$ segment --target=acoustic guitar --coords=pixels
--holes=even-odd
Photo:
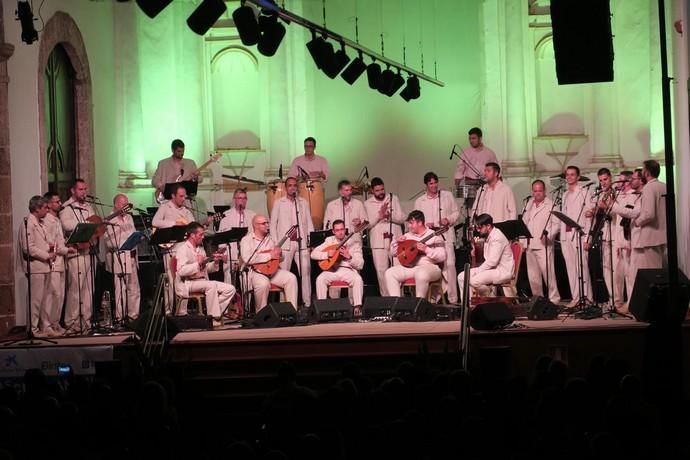
[[[279,267],[280,262],[280,258],[272,258],[265,262],[251,264],[251,268],[255,271],[264,275],[270,278],[272,276],[276,273]],[[290,227],[282,239],[278,243],[275,247],[282,247],[282,246],[288,238],[292,239],[297,230],[297,225],[293,225],[295,226]],[[258,252],[261,253],[270,253],[273,249],[273,248],[265,250]]]
[[[349,239],[356,234],[361,232],[367,228],[368,228],[369,224],[366,220],[364,222],[357,226],[354,231],[350,233],[339,243],[330,245],[324,248],[322,252],[328,252],[331,250],[336,250],[333,256],[318,262],[320,268],[325,271],[329,270],[341,261],[342,255],[340,252],[340,248],[344,246]]]
[[[212,155],[208,160],[195,170],[192,172],[199,172],[206,168],[211,164],[218,161],[222,155],[218,153]],[[168,201],[163,194],[165,187],[164,183],[162,188],[157,188],[154,194],[155,195],[155,199],[160,205]],[[175,182],[180,182],[182,179],[182,175],[180,175],[176,178]]]
[[[397,248],[396,255],[402,265],[408,268],[413,267],[417,259],[421,255],[416,245],[419,243],[424,243],[432,238],[441,234],[447,231],[449,227],[447,225],[439,228],[429,235],[420,240],[408,239],[410,240],[405,240],[399,243]]]
[[[126,213],[130,211],[134,206],[129,202],[127,205],[103,218],[97,215],[91,215],[86,219],[86,223],[99,224],[89,242],[81,243],[76,243],[77,249],[84,250],[88,249],[97,243],[97,239],[105,234],[106,228],[105,224],[114,218]]]

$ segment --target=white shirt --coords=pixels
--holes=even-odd
[[[659,246],[667,244],[666,235],[666,184],[658,181],[654,178],[647,181],[643,189],[640,199],[640,212],[638,217],[634,220],[633,225],[639,228],[639,236],[637,240],[632,242],[632,248],[643,248]]]
[[[341,258],[339,263],[332,268],[333,271],[341,267],[357,270],[361,270],[363,268],[364,262],[361,244],[353,238],[351,238],[343,245],[349,250],[351,257],[350,261]],[[311,256],[312,260],[325,260],[329,258],[326,249],[327,248],[332,245],[336,245],[340,243],[335,236],[329,236],[324,241],[324,242],[312,251]]]
[[[96,214],[89,203],[79,203],[71,198],[63,204],[63,209],[59,214],[60,219],[66,242],[78,224],[79,223],[85,223],[87,218]],[[79,249],[79,255],[83,255],[88,254],[89,249]],[[67,258],[75,257],[73,255]]]
[[[546,196],[543,201],[537,204],[533,199],[531,199],[522,217],[532,237],[531,239],[528,239],[526,247],[531,250],[538,250],[545,249],[541,237],[544,230],[548,232],[549,245],[552,245],[553,238],[559,230],[560,224],[560,220],[556,217],[550,214],[553,208],[553,201]],[[549,225],[547,226],[547,220]]]
[[[110,222],[117,225],[107,227],[103,240],[106,250],[106,270],[112,273],[132,273],[133,265],[137,263],[136,254],[136,250],[128,251],[117,251],[113,261],[113,256],[116,250],[127,240],[130,235],[136,231],[132,216],[128,214],[123,214],[112,219]]]
[[[307,248],[309,234],[314,231],[313,223],[310,212],[309,205],[303,198],[297,197],[295,202],[291,200],[287,197],[282,197],[275,202],[272,210],[270,222],[270,231],[271,237],[275,243],[279,242],[291,227],[297,224],[295,209],[297,207],[299,211],[299,235],[302,239],[301,247],[303,249]],[[290,240],[287,240],[282,246],[283,250],[289,247]]]
[[[477,268],[473,270],[473,274],[494,269],[500,272],[501,278],[512,278],[515,266],[515,263],[510,244],[504,234],[497,228],[493,228],[489,234],[484,245],[484,262]]]
[[[344,220],[345,226],[350,233],[354,232],[356,226],[351,222],[358,217],[362,223],[367,219],[367,214],[364,206],[362,202],[353,198],[346,204],[344,202],[341,198],[339,198],[328,203],[324,217],[325,224],[324,229],[331,228],[335,220]]]
[[[495,223],[516,219],[517,213],[515,199],[512,188],[499,179],[493,187],[486,184],[477,192],[477,198],[474,207],[474,215],[489,214]]]
[[[243,255],[242,263],[247,263],[252,264],[268,262],[271,258],[270,251],[275,247],[275,243],[269,235],[265,238],[260,238],[251,231],[240,240],[240,251]]]
[[[426,192],[415,200],[415,209],[423,212],[426,224],[430,224],[435,227],[441,227],[440,220],[445,217],[449,222],[449,230],[443,234],[442,239],[449,243],[455,242],[455,234],[453,227],[457,222],[460,215],[458,207],[453,195],[450,191],[440,190],[440,207],[438,195],[430,198]],[[439,207],[440,209],[440,217],[439,214]]]
[[[486,164],[490,162],[498,163],[496,155],[492,150],[487,147],[482,145],[481,147],[476,149],[471,146],[463,149],[461,156],[480,174],[476,173],[463,162],[462,159],[458,159],[454,176],[455,179],[460,179],[467,178],[476,179],[483,178],[483,174]]]
[[[189,287],[186,282],[187,281],[202,279],[208,280],[208,272],[212,272],[217,271],[219,267],[217,263],[213,261],[209,262],[201,269],[197,260],[197,254],[206,257],[205,251],[202,246],[194,248],[188,240],[178,245],[175,256],[177,260],[177,266],[175,288],[178,295],[189,296]]]
[[[306,171],[311,179],[322,179],[327,180],[329,173],[329,167],[326,158],[315,154],[313,158],[309,159],[305,154],[297,157],[293,160],[288,172],[289,177],[301,178],[300,172],[298,167],[300,167]]]
[[[611,211],[611,215],[615,217],[615,224],[613,228],[613,243],[614,248],[620,248],[631,249],[632,233],[640,230],[632,225],[631,220],[639,215],[639,206],[641,193],[632,191],[632,189],[625,192],[621,192],[618,196],[616,201],[613,205]],[[625,240],[625,234],[622,222],[623,218],[627,218],[630,229],[630,239]],[[634,211],[636,207],[638,211]]]
[[[368,235],[369,239],[369,243],[372,249],[381,249],[385,248],[385,236],[388,232],[393,234],[389,237],[388,242],[392,237],[393,240],[403,233],[399,225],[404,223],[406,217],[401,208],[397,195],[391,194],[387,194],[383,200],[379,201],[373,195],[366,200],[364,204],[370,226]],[[382,206],[386,206],[389,210],[392,202],[392,207],[391,218],[379,219],[379,212]]]
[[[51,244],[58,248],[58,253],[63,254],[60,250],[60,248],[65,248],[65,242],[60,219],[49,212],[42,221],[45,228],[49,244]],[[58,255],[53,265],[53,271],[60,272],[64,272],[64,259],[63,255]],[[64,253],[66,255],[66,249]]]
[[[190,210],[186,207],[177,207],[172,201],[168,201],[160,206],[153,217],[152,226],[158,228],[167,228],[179,225],[178,222],[185,222],[185,224],[189,224],[195,220]]]
[[[426,253],[417,259],[416,266],[428,264],[440,264],[446,261],[445,241],[439,236],[433,236],[423,243],[427,245]],[[431,229],[427,229],[422,235],[418,235],[412,232],[408,232],[404,235],[406,240],[411,240],[420,241],[434,233]],[[398,244],[397,240],[393,240],[390,249],[391,253],[395,258],[397,251]]]
[[[251,228],[252,221],[256,214],[253,210],[245,209],[241,212],[234,207],[224,212],[224,216],[220,222],[218,230],[220,232],[231,230],[233,228]],[[238,254],[238,244],[231,244],[231,257],[233,261],[237,261],[241,252],[241,247]],[[226,248],[225,244],[219,246],[219,248]]]
[[[568,189],[563,195],[562,200],[561,211],[583,228],[584,238],[589,233],[591,220],[585,216],[587,205],[590,201],[589,193],[589,189],[582,188],[578,184],[573,191]],[[569,241],[577,243],[576,234],[576,230],[569,230],[565,223],[561,222],[560,227],[560,241]]]
[[[172,156],[159,161],[155,172],[152,179],[152,185],[161,191],[167,183],[172,183],[180,181],[187,181],[192,180],[193,173],[197,170],[196,164],[192,159],[183,158],[179,163]],[[198,182],[202,182],[202,177],[198,176]]]

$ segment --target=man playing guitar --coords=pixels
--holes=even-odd
[[[266,306],[269,292],[271,285],[276,285],[284,290],[286,300],[292,303],[293,307],[297,308],[298,289],[296,276],[289,271],[277,266],[277,269],[270,277],[257,271],[258,265],[264,264],[272,260],[280,261],[283,257],[282,250],[269,235],[269,221],[267,217],[259,214],[252,218],[252,230],[240,241],[240,251],[243,257],[242,261],[243,265],[249,265],[249,287],[253,290],[257,312]]]

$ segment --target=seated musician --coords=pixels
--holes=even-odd
[[[323,271],[316,279],[317,299],[326,299],[329,284],[334,281],[342,281],[349,284],[351,295],[350,300],[355,307],[355,316],[361,316],[361,309],[364,284],[359,272],[364,267],[364,260],[361,245],[355,238],[350,238],[338,249],[328,248],[340,244],[347,238],[345,222],[341,219],[336,219],[333,223],[332,227],[334,235],[327,237],[323,243],[312,251],[311,258],[315,260],[326,260],[332,258],[336,252],[340,255],[337,262],[331,269]]]
[[[504,234],[497,228],[493,226],[493,218],[488,214],[481,214],[475,218],[475,224],[481,237],[486,238],[484,246],[484,262],[478,267],[472,268],[470,272],[470,285],[480,297],[489,295],[491,285],[506,283],[511,280],[514,269],[514,259],[510,243]],[[465,273],[458,274],[459,293],[462,298]]]
[[[240,250],[243,265],[249,265],[249,285],[253,292],[257,312],[267,305],[268,296],[271,284],[275,285],[283,289],[287,301],[297,308],[298,288],[296,275],[287,270],[282,269],[277,264],[274,274],[268,275],[266,270],[260,270],[260,266],[272,260],[279,262],[283,256],[281,249],[269,235],[269,221],[266,216],[258,214],[252,218],[252,231],[243,237],[240,243]]]
[[[186,296],[196,293],[205,293],[207,313],[213,317],[213,326],[218,327],[222,325],[221,319],[222,315],[228,307],[236,291],[235,287],[229,284],[208,279],[208,273],[219,270],[219,261],[228,256],[216,252],[212,257],[207,258],[202,244],[204,237],[204,227],[195,221],[187,225],[187,240],[178,246],[176,253],[177,265],[175,288],[177,295]]]
[[[442,274],[440,266],[446,259],[445,243],[440,236],[435,236],[434,231],[426,227],[424,214],[418,210],[414,210],[408,215],[407,220],[410,231],[398,237],[391,245],[391,253],[396,256],[399,245],[406,241],[411,240],[417,241],[416,247],[420,254],[414,261],[411,267],[400,265],[393,266],[386,270],[385,277],[389,296],[401,296],[401,283],[408,279],[414,278],[416,286],[416,296],[423,298],[427,296],[430,283],[441,280]],[[424,242],[420,241],[429,238]]]

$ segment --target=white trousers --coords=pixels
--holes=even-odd
[[[548,260],[547,257],[547,250],[540,248],[534,249],[530,248],[525,251],[526,257],[528,276],[532,294],[540,296],[543,295],[543,283],[546,283],[548,272],[548,297],[551,302],[556,303],[560,300],[557,286],[554,265],[553,245],[548,247]]]
[[[625,303],[624,293],[625,293],[627,284],[627,295],[629,299],[632,292],[632,281],[628,281],[631,269],[630,263],[631,255],[631,250],[624,248],[614,248],[614,265],[613,269],[614,277],[614,283],[613,287],[614,293],[614,300],[617,305]]]
[[[311,261],[308,248],[304,247],[304,243],[303,242],[303,248],[301,252],[301,269],[300,273],[302,292],[302,299],[306,306],[311,306],[311,280],[310,275]],[[280,266],[283,270],[290,271],[290,267],[294,259],[299,271],[300,269],[300,262],[298,259],[298,246],[297,242],[291,242],[288,249],[283,249],[283,259],[280,264]]]
[[[140,304],[140,287],[138,277],[138,269],[136,264],[132,264],[132,273],[122,274],[114,274],[115,298],[116,303],[115,310],[115,316],[117,320],[121,320],[125,314],[125,302],[126,304],[126,312],[128,317],[134,319],[138,317]]]
[[[568,278],[573,301],[580,301],[579,286],[579,282],[580,264],[579,255],[577,247],[577,236],[575,236],[575,240],[571,241],[572,234],[569,232],[566,240],[561,240],[561,248],[567,270]],[[582,262],[584,286],[584,293],[587,298],[592,300],[592,289],[589,272],[587,251],[583,250],[582,257]]]
[[[326,299],[328,291],[328,285],[334,281],[340,281],[347,282],[349,287],[349,292],[350,302],[355,306],[361,306],[362,302],[364,285],[361,277],[357,270],[340,266],[336,271],[324,271],[316,278],[316,290],[318,299]]]
[[[455,264],[455,247],[453,242],[445,241],[445,248],[447,256],[444,266],[443,273],[447,283],[447,291],[448,301],[451,303],[457,303],[458,299],[458,294],[457,285],[455,282],[457,276],[457,272]]]
[[[59,327],[60,318],[65,296],[65,272],[51,272],[49,275],[49,291],[44,301],[44,308],[47,312],[49,325],[51,328],[56,329]]]
[[[612,263],[610,249],[610,245],[609,241],[602,241],[602,246],[601,250],[602,254],[601,261],[602,259],[602,264],[603,276],[609,297],[611,298],[613,287],[615,284],[615,273],[613,273],[614,280],[612,277]],[[614,300],[617,304],[621,299],[614,291]],[[614,258],[615,256],[615,248],[614,250]]]
[[[504,271],[495,269],[486,270],[479,272],[477,267],[470,269],[470,286],[478,296],[486,296],[490,295],[492,286],[505,283],[511,280],[511,274],[506,275]],[[460,300],[462,303],[462,288],[464,284],[465,273],[464,271],[457,276],[457,281],[459,288],[460,296]],[[510,295],[510,293],[506,293],[506,295]]]
[[[297,279],[294,274],[286,270],[278,269],[274,275],[270,279],[266,276],[252,270],[249,271],[249,284],[254,293],[254,298],[257,312],[266,306],[268,302],[268,298],[271,284],[281,287],[284,291],[286,301],[291,303],[295,309],[297,308],[298,294]]]
[[[631,283],[630,292],[631,294],[637,275],[637,271],[640,269],[645,269],[649,268],[658,269],[662,268],[666,265],[665,254],[666,245],[660,245],[658,246],[639,248],[633,248],[631,256],[631,268],[630,279]]]
[[[380,295],[383,296],[389,296],[389,295],[386,283],[385,273],[391,264],[389,248],[384,249],[372,249],[372,256],[378,282]]]
[[[416,297],[422,298],[426,298],[429,288],[429,283],[440,280],[442,276],[442,272],[438,265],[434,264],[424,264],[409,268],[402,265],[397,265],[390,268],[385,272],[386,283],[389,295],[399,297],[401,294],[401,284],[408,279],[414,278],[416,284],[415,289]]]
[[[185,281],[189,289],[190,294],[204,292],[206,300],[207,313],[215,319],[219,319],[224,311],[227,309],[236,291],[235,286],[221,282],[203,279]]]
[[[171,314],[175,297],[175,277],[172,273],[171,268],[171,259],[174,254],[171,250],[168,250],[163,253],[164,270],[167,276],[167,285],[164,285],[163,290],[165,310],[166,314]],[[186,312],[186,305],[185,310]]]
[[[73,329],[80,330],[83,328],[90,328],[93,304],[91,258],[88,254],[72,257],[67,259],[67,299],[65,311],[65,324],[67,329]],[[83,319],[83,324],[79,323],[80,313],[80,309]]]
[[[50,278],[50,273],[32,273],[30,277],[31,286],[30,323],[31,328],[34,333],[47,328],[50,324],[45,305],[49,299],[48,298]]]

